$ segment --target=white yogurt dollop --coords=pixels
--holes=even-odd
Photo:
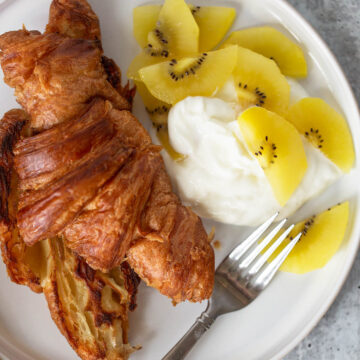
[[[318,194],[338,178],[341,174],[337,167],[320,152],[304,139],[304,143],[308,162],[308,170],[302,182],[286,205],[282,209],[275,198],[271,187],[263,171],[255,157],[249,152],[243,140],[236,120],[239,110],[235,105],[217,98],[195,97],[188,97],[174,106],[170,111],[168,121],[170,141],[174,149],[178,152],[187,155],[186,159],[180,162],[174,162],[166,153],[164,157],[167,169],[178,192],[183,201],[189,205],[201,216],[226,223],[241,225],[249,225],[254,226],[261,223],[277,211],[281,211],[281,216],[285,217],[292,213],[310,198]]]

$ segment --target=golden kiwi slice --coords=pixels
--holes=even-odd
[[[256,157],[264,171],[267,178],[272,187],[275,196],[281,206],[285,205],[300,183],[306,173],[307,167],[307,161],[303,144],[300,135],[294,126],[279,115],[259,107],[252,107],[241,114],[238,120],[239,126],[246,143],[251,153]]]
[[[196,22],[198,25],[200,30],[199,45],[199,52],[209,51],[215,48],[222,40],[234,22],[236,16],[236,12],[235,8],[214,6],[199,6],[189,5]]]
[[[174,161],[178,162],[184,160],[186,157],[186,155],[181,154],[174,150],[170,142],[167,125],[160,125],[156,127],[157,135],[158,138],[161,144],[166,151]]]
[[[240,104],[245,108],[255,105],[277,113],[284,116],[288,110],[290,98],[290,87],[286,79],[274,61],[245,48],[238,47],[238,58],[234,73],[234,79]]]
[[[197,54],[199,47],[199,29],[189,7],[187,5],[184,0],[166,0],[159,13],[155,28],[148,32],[146,45],[140,54],[134,58],[128,69],[127,75],[129,79],[140,80],[138,73],[140,68],[161,62],[177,56],[182,57]],[[145,30],[139,30],[139,36],[147,31],[155,17],[154,12],[154,8],[146,8],[151,10],[151,19],[145,21]],[[138,22],[145,16],[139,9],[136,17]],[[143,42],[142,37],[140,42]]]
[[[283,271],[301,274],[309,272],[324,267],[338,250],[344,238],[346,232],[349,216],[349,202],[345,202],[334,206],[297,224],[292,231],[273,255],[270,259],[270,261],[300,232],[304,233],[301,238],[280,268]]]
[[[184,0],[166,0],[160,11],[156,26],[148,35],[148,43],[145,49],[150,56],[159,56],[167,58],[172,55],[175,56],[180,54],[184,56],[192,55],[198,52],[199,48],[199,28],[189,8]]]
[[[189,7],[199,28],[200,33],[199,42],[199,51],[202,52],[212,50],[223,38],[233,23],[236,15],[236,11],[234,8],[214,6],[197,6],[189,4]],[[148,34],[155,28],[161,9],[161,5],[143,5],[135,8],[133,12],[133,29],[134,37],[139,44],[143,49],[148,43]]]
[[[146,5],[142,6],[139,6],[133,9],[133,34],[135,38],[139,45],[143,48],[148,44],[148,36],[149,32],[153,30],[156,26],[156,23],[161,9],[161,5]]]
[[[229,48],[201,54],[195,57],[176,59],[143,68],[139,71],[140,77],[152,95],[165,103],[174,104],[188,96],[210,96],[228,80],[232,73],[236,64],[238,52],[236,46],[228,47]]]
[[[137,81],[135,82],[137,90],[140,95],[143,101],[146,110],[149,116],[152,121],[153,126],[158,127],[159,125],[163,125],[167,124],[168,115],[171,105],[164,102],[154,97],[148,90],[144,83]]]
[[[347,123],[343,116],[330,106],[323,100],[319,98],[304,98],[290,108],[287,118],[298,130],[302,134],[316,147],[320,150],[341,169],[345,172],[349,172],[353,166],[355,159],[354,147],[351,134]]]
[[[295,77],[307,77],[307,63],[303,52],[299,45],[294,42],[278,30],[268,26],[263,27],[253,27],[233,32],[226,41],[223,46],[231,45],[235,44],[253,51],[275,61],[284,75]]]

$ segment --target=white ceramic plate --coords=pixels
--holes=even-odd
[[[280,359],[296,345],[316,324],[330,306],[345,280],[355,257],[359,242],[360,224],[360,197],[356,188],[360,178],[360,168],[358,160],[354,171],[328,190],[318,199],[307,204],[298,214],[298,218],[312,214],[344,199],[351,199],[351,217],[346,238],[340,250],[324,269],[301,276],[283,273],[279,274],[267,290],[252,304],[244,310],[221,317],[189,356],[189,360],[199,359],[216,360],[237,359],[256,360]],[[312,96],[322,97],[347,116],[354,137],[357,159],[360,159],[360,137],[359,114],[352,92],[338,64],[326,46],[310,26],[283,0],[199,0],[193,2],[200,5],[226,5],[235,7],[239,15],[233,29],[260,24],[271,24],[297,38],[306,52],[309,65],[309,77],[300,82]],[[12,360],[68,360],[77,358],[52,321],[43,296],[34,294],[29,289],[11,283],[6,274],[5,267],[0,264],[0,353]],[[130,339],[132,344],[141,344],[144,348],[132,356],[134,360],[159,360],[188,328],[206,304],[182,304],[174,308],[169,300],[156,292],[142,285],[138,295],[138,309],[130,316]],[[132,58],[139,50],[132,36],[132,8],[146,2],[142,0],[89,0],[101,21],[104,47],[106,55],[114,58],[125,72]],[[20,28],[24,23],[28,29],[44,29],[47,19],[50,0],[12,0],[5,6],[0,6],[0,33]],[[216,251],[217,264],[229,250],[249,233],[250,229],[216,224],[217,233],[216,238],[222,241],[222,249]],[[0,115],[16,105],[12,91],[0,81]],[[147,119],[141,103],[137,98],[135,105],[135,113],[141,119]],[[213,224],[209,221],[204,221],[209,228]]]

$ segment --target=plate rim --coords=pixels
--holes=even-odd
[[[353,252],[349,252],[348,261],[346,261],[346,266],[344,266],[340,275],[327,302],[324,302],[311,321],[290,342],[270,358],[269,360],[281,360],[287,355],[298,345],[305,339],[318,324],[328,311],[340,293],[354,265],[358,252],[360,249],[360,238],[359,236],[355,244],[354,240]],[[308,21],[292,4],[285,0],[276,0],[290,13],[296,18],[299,24],[313,34],[316,42],[321,45],[322,49],[320,51],[328,56],[333,68],[335,68],[342,78],[350,96],[350,100],[354,106],[354,113],[360,120],[360,107],[355,96],[353,89],[342,67],[334,54],[328,45],[313,26]],[[354,224],[355,227],[356,222]]]
[[[329,309],[339,294],[345,283],[353,266],[360,247],[360,236],[357,240],[353,240],[347,251],[348,253],[344,262],[344,267],[342,268],[334,287],[329,293],[331,294],[325,302],[320,306],[315,315],[292,340],[271,355],[270,360],[279,360],[288,354],[313,330]],[[305,19],[297,9],[285,0],[272,0],[280,6],[293,17],[300,26],[312,34],[314,41],[322,47],[319,51],[327,56],[332,68],[335,69],[342,79],[347,91],[349,95],[349,101],[354,105],[353,110],[355,116],[360,119],[359,105],[357,101],[352,87],[342,67],[333,53],[327,44],[312,25]],[[0,355],[6,357],[16,355],[21,355],[25,359],[32,359],[31,355],[25,352],[13,343],[7,340],[0,335]],[[354,231],[360,229],[360,218],[358,215],[353,224]],[[0,11],[2,10],[1,5],[7,5],[7,0],[3,4],[0,0]],[[360,210],[360,200],[358,197],[357,204]],[[243,0],[232,0],[241,3]]]

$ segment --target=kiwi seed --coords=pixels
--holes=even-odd
[[[324,139],[323,140],[321,133],[320,135],[319,129],[310,128],[310,130],[309,131],[305,131],[305,133],[304,133],[307,139],[320,149],[323,147]]]
[[[315,221],[316,215],[313,215],[305,222],[303,227],[300,232],[301,232],[303,236],[306,236],[310,228],[311,228]],[[292,236],[288,236],[288,237],[290,241],[294,239],[294,237]],[[298,241],[301,241],[301,237],[300,240]],[[330,210],[330,209],[331,208],[327,209]]]
[[[255,106],[262,107],[264,106],[267,98],[266,94],[263,92],[257,87],[258,88],[255,88],[254,92],[257,98],[257,102],[256,102]],[[248,84],[242,84],[241,81],[238,85],[239,87],[251,92],[248,88]]]
[[[274,143],[270,143],[269,140],[268,136],[265,136],[265,141],[260,145],[259,150],[254,153],[255,156],[264,158],[264,161],[261,161],[263,169],[267,167],[269,163],[273,165],[275,161],[278,157],[277,152],[276,154],[277,147]]]
[[[157,28],[153,31],[153,32],[158,40],[159,44],[157,45],[158,49],[156,50],[154,49],[154,45],[150,43],[147,45],[146,50],[149,54],[150,56],[157,57],[163,57],[167,58],[169,56],[168,45],[168,41],[164,35],[164,33]]]
[[[152,123],[158,133],[161,129],[166,129],[164,130],[168,131],[168,125],[166,124],[157,124],[153,122],[154,123]]]
[[[162,128],[162,124],[163,126],[167,121],[167,116],[171,107],[163,105],[162,106],[158,106],[151,109],[147,107],[145,107],[145,108],[147,112],[153,120],[152,123],[154,127],[158,131]]]
[[[169,112],[170,108],[164,105],[163,106],[159,106],[154,108],[155,109],[151,109],[147,107],[146,106],[146,111],[147,111],[149,115],[158,115],[167,114]]]
[[[305,223],[303,229],[301,231],[304,237],[305,236],[307,235],[307,233],[311,227],[314,223],[316,216],[317,215],[314,215],[308,219]]]
[[[154,127],[155,127],[157,132],[161,131],[159,130],[162,129],[163,125],[159,125],[153,122],[154,123],[152,123]]]
[[[194,15],[200,11],[201,7],[199,6],[195,6],[197,7],[192,8],[191,13],[192,11],[193,16]]]
[[[204,52],[201,56],[193,60],[193,62],[187,67],[180,70],[182,71],[177,71],[176,66],[178,64],[176,59],[172,59],[169,64],[169,74],[171,78],[175,81],[178,81],[185,78],[187,76],[195,75],[196,71],[202,66],[205,61],[208,54]]]
[[[279,64],[274,57],[271,56],[270,59],[274,61],[278,67],[280,67]]]

